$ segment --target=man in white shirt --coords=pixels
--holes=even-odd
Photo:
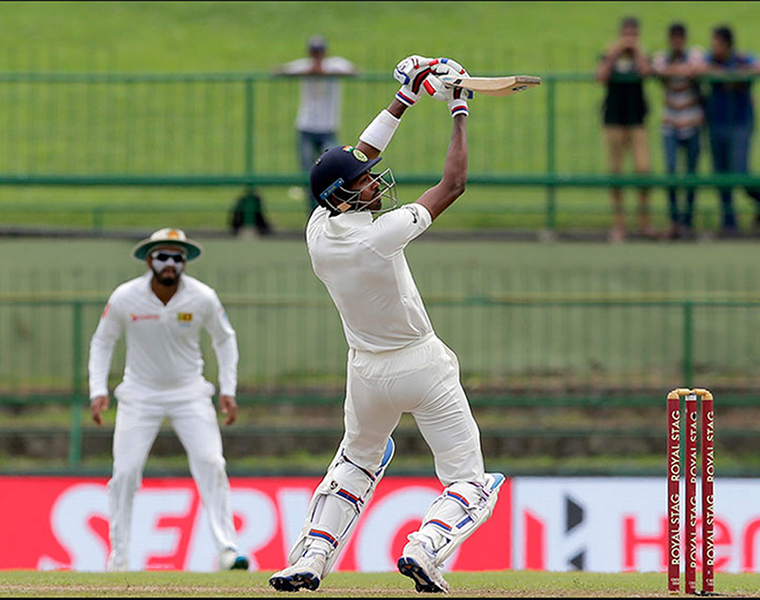
[[[328,148],[337,144],[336,138],[341,118],[341,85],[340,78],[358,74],[355,67],[347,58],[327,56],[327,42],[322,36],[312,36],[307,43],[308,57],[292,61],[275,70],[275,74],[301,77],[300,103],[295,125],[298,135],[298,150],[301,167],[304,172],[309,172],[316,158]],[[311,193],[307,193],[309,203],[308,208],[309,213],[319,205]]]
[[[314,272],[325,285],[341,317],[349,350],[344,415],[345,433],[337,453],[320,485],[315,490],[302,531],[288,557],[290,566],[272,575],[270,585],[279,591],[316,590],[337,559],[393,456],[394,446],[390,437],[403,413],[411,413],[434,456],[436,472],[445,489],[429,507],[419,530],[411,534],[397,565],[400,573],[411,578],[419,592],[445,592],[450,589],[441,572],[444,561],[491,515],[504,475],[485,472],[478,428],[461,384],[457,356],[436,336],[404,255],[406,245],[425,231],[438,216],[464,192],[467,176],[467,103],[462,91],[445,87],[435,75],[467,72],[455,61],[412,56],[400,62],[393,74],[402,84],[393,102],[364,130],[357,145],[331,148],[317,159],[309,177],[312,190],[320,204],[308,221],[306,237]],[[389,168],[378,175],[371,171],[393,136],[406,109],[415,104],[424,91],[447,104],[453,119],[453,130],[441,181],[413,202],[392,211],[397,201],[392,173]],[[383,209],[384,199],[394,204]]]
[[[220,431],[212,398],[214,386],[202,376],[204,363],[200,346],[201,328],[211,336],[219,367],[219,403],[228,425],[235,421],[237,414],[236,394],[238,353],[236,336],[215,290],[184,273],[185,264],[200,257],[202,248],[180,229],[160,229],[134,247],[133,256],[147,263],[147,273],[117,287],[110,297],[90,344],[89,383],[91,416],[97,425],[102,425],[102,414],[109,406],[108,379],[114,346],[123,333],[126,339],[126,360],[123,380],[116,388],[114,394],[118,400],[113,443],[113,472],[108,484],[111,551],[107,566],[108,571],[130,570],[130,535],[134,495],[140,486],[145,462],[164,419],[168,418],[188,455],[190,470],[208,514],[212,534],[218,553],[218,570],[248,569],[249,560],[238,553]]]

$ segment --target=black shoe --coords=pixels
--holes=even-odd
[[[422,593],[445,593],[446,591],[438,585],[431,579],[420,565],[412,558],[403,557],[398,560],[397,566],[400,573],[412,579],[415,584],[416,591]]]
[[[312,591],[318,589],[320,582],[319,578],[309,572],[299,573],[287,576],[274,576],[269,579],[269,583],[276,591],[291,592],[296,592],[303,588]]]

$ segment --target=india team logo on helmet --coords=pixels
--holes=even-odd
[[[312,193],[320,205],[329,209],[334,215],[352,210],[357,211],[365,209],[378,198],[389,201],[391,205],[374,212],[383,212],[396,207],[398,203],[395,191],[395,180],[390,168],[375,176],[369,186],[377,182],[381,185],[377,194],[369,201],[359,201],[362,191],[349,189],[354,182],[367,173],[371,171],[372,167],[381,161],[381,156],[370,160],[362,151],[350,145],[332,147],[324,152],[315,162],[310,173],[310,185]]]
[[[344,146],[343,149],[344,151],[351,152],[355,158],[361,162],[368,162],[368,158],[363,152],[356,148],[352,146]]]

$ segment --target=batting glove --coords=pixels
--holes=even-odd
[[[472,99],[473,95],[472,91],[461,88],[453,87],[445,85],[436,75],[454,75],[464,77],[469,77],[469,75],[462,65],[452,59],[444,58],[435,59],[429,64],[432,74],[424,81],[424,86],[427,92],[434,98],[442,102],[446,102],[453,117],[459,114],[469,115],[469,110],[467,100]]]
[[[395,98],[407,106],[414,106],[421,96],[423,82],[430,75],[431,71],[429,65],[434,59],[424,57],[417,55],[411,55],[398,63],[394,70],[393,74],[394,78],[402,84]]]

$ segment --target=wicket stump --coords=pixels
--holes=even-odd
[[[685,592],[697,595],[696,577],[698,548],[697,529],[697,505],[698,451],[697,444],[699,423],[697,402],[701,402],[702,432],[701,444],[702,460],[701,476],[702,482],[702,595],[714,593],[714,403],[712,393],[705,389],[677,388],[667,395],[668,447],[667,451],[668,541],[668,588],[670,592],[680,592],[680,575],[682,559],[681,534],[681,497],[680,492],[681,470],[681,449],[684,449],[685,479],[685,521],[684,525],[685,547]],[[685,428],[682,427],[681,397],[684,397],[684,412]],[[682,444],[682,429],[686,430]]]

